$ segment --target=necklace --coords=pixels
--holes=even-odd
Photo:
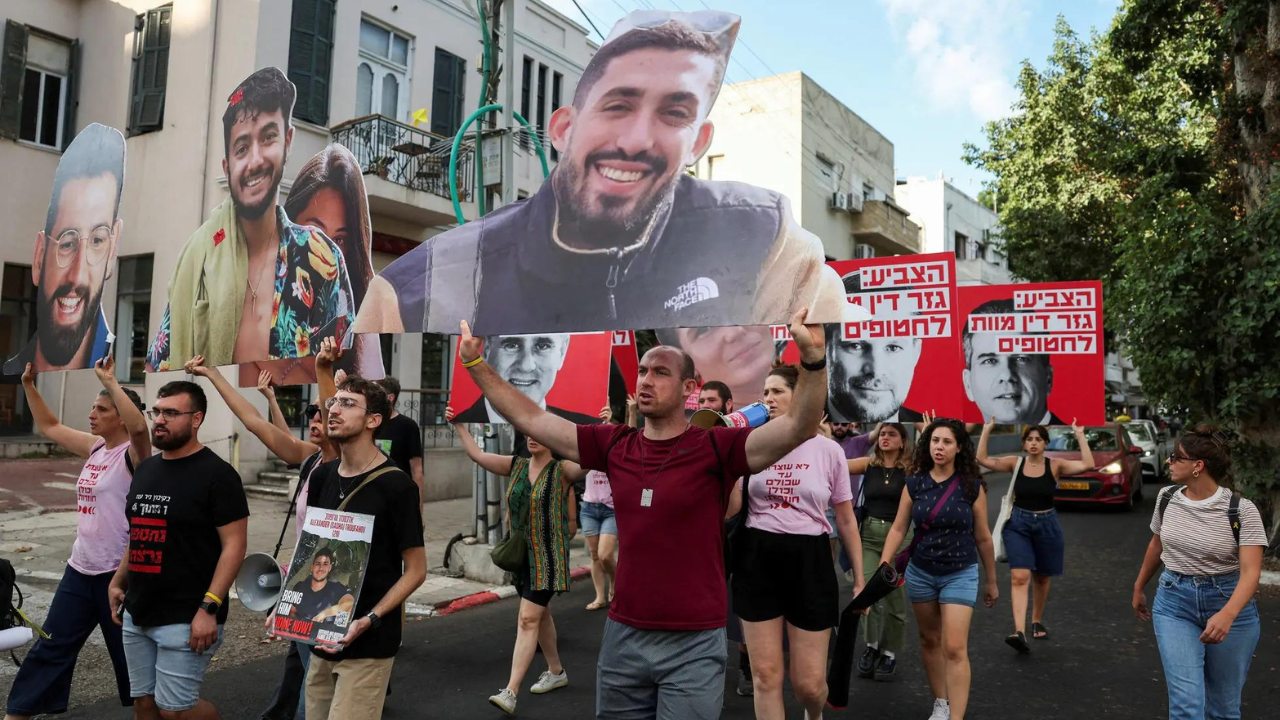
[[[640,447],[642,459],[641,466],[642,481],[650,487],[642,487],[641,507],[652,507],[654,488],[656,481],[665,467],[682,443],[690,426],[687,422],[685,430],[681,433],[679,441],[669,450],[666,457],[652,478],[649,478],[646,467],[647,461],[645,447],[645,440],[642,434],[640,441]]]
[[[386,459],[380,452],[372,459],[372,461],[363,468],[361,472],[348,479],[353,480],[361,478],[369,471],[373,464],[377,463],[381,459]],[[340,500],[345,499],[350,488],[344,485],[344,479],[339,471],[338,477],[339,481],[339,496]]]

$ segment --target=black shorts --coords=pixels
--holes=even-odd
[[[734,612],[745,622],[761,622],[782,617],[790,624],[803,630],[816,632],[836,627],[839,617],[839,591],[829,540],[825,534],[812,536],[778,534],[745,527],[739,548],[735,548],[733,576],[731,580]]]
[[[544,608],[548,606],[552,598],[555,596],[556,592],[552,590],[532,590],[528,584],[521,588],[520,597]]]

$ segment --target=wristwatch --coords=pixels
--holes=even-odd
[[[208,615],[217,615],[220,608],[219,604],[211,600],[207,600],[200,606]]]
[[[364,617],[370,622],[370,629],[375,629],[379,627],[382,621],[381,617],[375,612],[371,611]]]

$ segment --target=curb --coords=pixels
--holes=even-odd
[[[432,617],[451,615],[461,611],[488,604],[518,595],[516,589],[513,585],[505,585],[489,590],[478,592],[452,600],[439,602],[433,606],[409,605],[406,609],[409,616]],[[570,574],[571,580],[577,580],[590,575],[590,566],[583,566],[571,567]]]

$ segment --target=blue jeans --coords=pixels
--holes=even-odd
[[[111,616],[107,590],[114,573],[91,576],[83,574],[68,566],[55,593],[43,628],[50,638],[39,639],[27,654],[15,678],[7,703],[7,712],[16,715],[56,714],[66,712],[76,660],[81,649],[96,627],[101,630],[115,672],[118,694],[122,705],[132,705],[128,674],[120,627],[114,624]]]
[[[205,673],[223,638],[223,625],[218,625],[217,641],[200,655],[189,648],[191,624],[185,623],[148,627],[135,626],[130,615],[126,610],[123,622],[123,642],[128,663],[132,697],[154,696],[155,704],[162,710],[174,712],[189,710],[198,703]]]
[[[913,562],[907,565],[904,581],[908,597],[911,603],[937,602],[941,604],[963,605],[971,608],[975,605],[978,593],[979,575],[977,563],[952,573],[937,576],[921,569]]]
[[[1199,639],[1209,619],[1226,605],[1238,583],[1238,574],[1207,577],[1193,577],[1165,570],[1159,578],[1159,586],[1152,609],[1153,622],[1166,679],[1171,720],[1233,720],[1241,717],[1241,695],[1253,653],[1260,636],[1260,622],[1255,600],[1251,599],[1236,618],[1226,638],[1220,644],[1204,644]]]

